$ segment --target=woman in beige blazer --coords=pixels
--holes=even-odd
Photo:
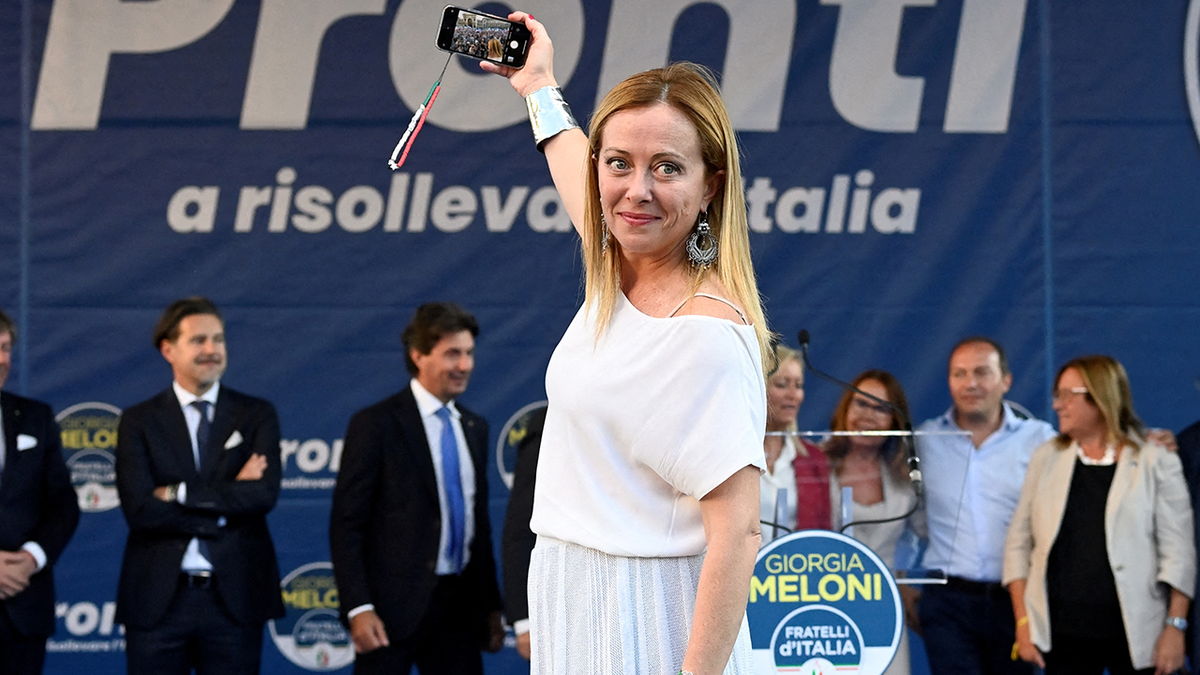
[[[1143,428],[1132,407],[1128,377],[1120,363],[1108,356],[1089,356],[1071,360],[1058,371],[1053,398],[1061,435],[1037,448],[1029,465],[1022,493],[1007,536],[1003,581],[1011,593],[1017,628],[1016,652],[1021,658],[1045,668],[1048,675],[1079,673],[1173,673],[1184,663],[1184,629],[1196,572],[1196,553],[1189,496],[1177,456],[1158,445],[1143,441]]]

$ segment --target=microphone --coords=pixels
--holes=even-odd
[[[907,433],[902,443],[906,443],[906,458],[909,476],[919,503],[923,496],[923,475],[920,468],[920,461],[915,449],[912,421],[904,410],[889,401],[882,399],[848,383],[840,380],[815,368],[809,359],[808,350],[810,335],[808,330],[803,329],[798,332],[798,341],[804,365],[809,371],[823,379],[878,403],[895,412],[901,419],[904,425],[904,429]]]

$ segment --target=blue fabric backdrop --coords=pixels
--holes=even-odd
[[[284,496],[270,518],[284,574],[297,572],[282,641],[267,641],[265,672],[335,669],[347,659],[345,636],[329,620],[326,517],[344,426],[353,412],[404,385],[404,369],[397,336],[417,304],[432,299],[455,299],[477,314],[478,368],[464,400],[499,431],[522,406],[543,398],[543,366],[581,299],[577,242],[560,210],[521,104],[500,79],[480,75],[471,62],[450,62],[441,94],[402,172],[390,173],[385,159],[446,60],[432,45],[442,0],[19,0],[0,4],[0,303],[22,323],[10,389],[51,402],[57,411],[92,403],[121,409],[167,386],[169,371],[150,343],[151,324],[170,300],[189,294],[208,294],[227,312],[231,386],[273,399],[281,414],[286,453]],[[585,120],[602,93],[627,74],[685,57],[714,67],[721,79],[744,149],[754,252],[772,326],[793,344],[798,329],[812,332],[812,356],[822,368],[847,378],[868,366],[892,370],[903,381],[918,419],[940,414],[949,404],[944,375],[948,348],[966,334],[990,334],[1008,348],[1015,376],[1011,397],[1047,415],[1052,372],[1066,359],[1083,353],[1108,352],[1124,362],[1133,380],[1135,403],[1148,424],[1178,429],[1198,417],[1196,340],[1200,328],[1200,148],[1189,106],[1200,10],[1183,0],[1058,3],[1049,0],[532,0],[524,5],[551,28],[566,96]],[[47,672],[116,673],[124,670],[119,628],[110,621],[124,528],[119,511],[103,499],[108,423],[97,405],[83,406],[66,416],[80,490],[95,497],[58,569],[61,627],[52,642]],[[823,429],[838,391],[811,382],[801,427]],[[491,473],[494,529],[503,521],[511,453],[500,452]],[[511,649],[488,660],[488,672],[523,672]]]

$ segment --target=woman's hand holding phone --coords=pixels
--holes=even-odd
[[[553,73],[553,45],[543,25],[526,12],[517,11],[509,14],[507,18],[511,21],[524,23],[531,33],[530,44],[524,68],[517,69],[487,61],[481,61],[481,68],[488,72],[498,74],[508,78],[514,89],[523,97],[545,86],[557,86]]]

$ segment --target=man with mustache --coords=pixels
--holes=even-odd
[[[62,453],[59,430],[50,407],[44,403],[5,392],[0,392],[0,669],[13,675],[34,675],[42,673],[46,649],[46,639],[55,631],[55,595],[52,568],[75,531],[80,515],[79,506]],[[0,388],[4,385],[10,370],[12,349],[18,331],[11,319],[0,309]]]
[[[400,392],[355,414],[348,427],[332,504],[330,546],[343,620],[350,629],[356,650],[355,674],[409,673],[415,663],[421,675],[482,675],[481,648],[496,652],[503,644],[499,596],[487,508],[487,422],[455,401],[465,391],[474,365],[474,348],[479,326],[473,316],[453,303],[429,303],[419,307],[401,337],[411,381]]]
[[[124,411],[119,422],[116,468],[121,506],[130,529],[121,570],[116,619],[126,627],[127,669],[130,674],[188,673],[193,668],[198,674],[259,673],[264,623],[284,614],[275,553],[265,518],[279,496],[281,475],[279,421],[272,403],[228,389],[219,382],[226,368],[225,327],[217,306],[204,297],[187,297],[169,305],[154,328],[153,343],[173,369],[172,387]]]

